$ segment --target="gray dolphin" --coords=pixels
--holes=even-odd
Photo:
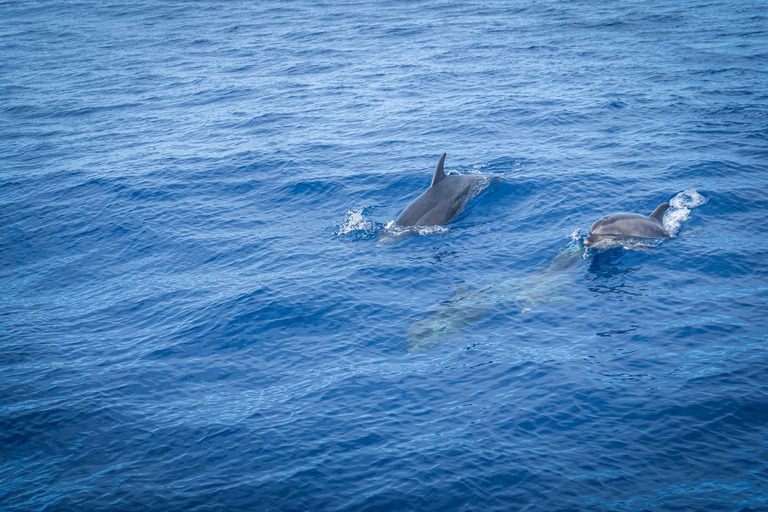
[[[444,162],[447,154],[443,153],[436,167],[430,187],[407,206],[403,212],[397,217],[395,223],[400,226],[421,226],[442,225],[448,222],[458,214],[473,195],[483,178],[479,176],[467,175],[446,175],[444,171]]]
[[[614,237],[641,237],[645,238],[666,237],[672,237],[663,225],[663,217],[670,204],[665,202],[657,207],[649,216],[631,213],[618,213],[610,214],[596,221],[590,228],[590,235],[584,239],[584,245],[589,246],[593,245],[600,241]]]

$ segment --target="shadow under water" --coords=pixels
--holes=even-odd
[[[456,294],[452,299],[440,303],[430,308],[431,314],[427,317],[412,324],[406,333],[409,344],[408,352],[412,353],[426,350],[447,341],[458,339],[462,329],[481,320],[496,310],[512,302],[521,308],[522,313],[528,312],[537,305],[544,302],[555,302],[572,300],[559,295],[574,284],[574,279],[570,270],[585,259],[587,252],[579,239],[572,242],[555,257],[546,268],[538,270],[527,276],[505,280],[501,283],[476,291],[470,291],[462,282],[457,288]]]

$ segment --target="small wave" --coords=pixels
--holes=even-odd
[[[695,190],[691,189],[678,193],[674,198],[670,200],[670,208],[666,213],[664,220],[664,227],[672,236],[676,236],[682,224],[689,219],[691,209],[702,205],[706,203],[706,199]]]

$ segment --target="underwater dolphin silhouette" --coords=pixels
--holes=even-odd
[[[447,153],[443,153],[436,167],[430,187],[407,206],[397,218],[394,223],[402,227],[412,226],[421,226],[442,225],[448,222],[456,216],[473,196],[477,186],[482,180],[482,176],[466,175],[446,175],[444,171],[444,163]]]
[[[613,237],[641,237],[645,238],[672,237],[663,225],[663,217],[670,204],[666,202],[657,207],[649,216],[631,213],[618,213],[610,214],[599,219],[591,226],[589,236],[584,239],[584,245],[591,246],[602,240],[609,239]]]

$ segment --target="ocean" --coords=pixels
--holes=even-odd
[[[0,1],[0,478],[0,509],[11,511],[105,510],[394,511],[768,510],[768,6],[765,2],[632,0],[625,2],[547,1],[415,2],[16,1]],[[438,158],[445,151],[447,173],[483,175],[482,185],[458,218],[443,226],[403,229],[392,222],[429,185]],[[604,249],[585,248],[581,242],[594,221],[611,212],[651,213],[663,201],[673,204],[663,220],[673,238]]]

